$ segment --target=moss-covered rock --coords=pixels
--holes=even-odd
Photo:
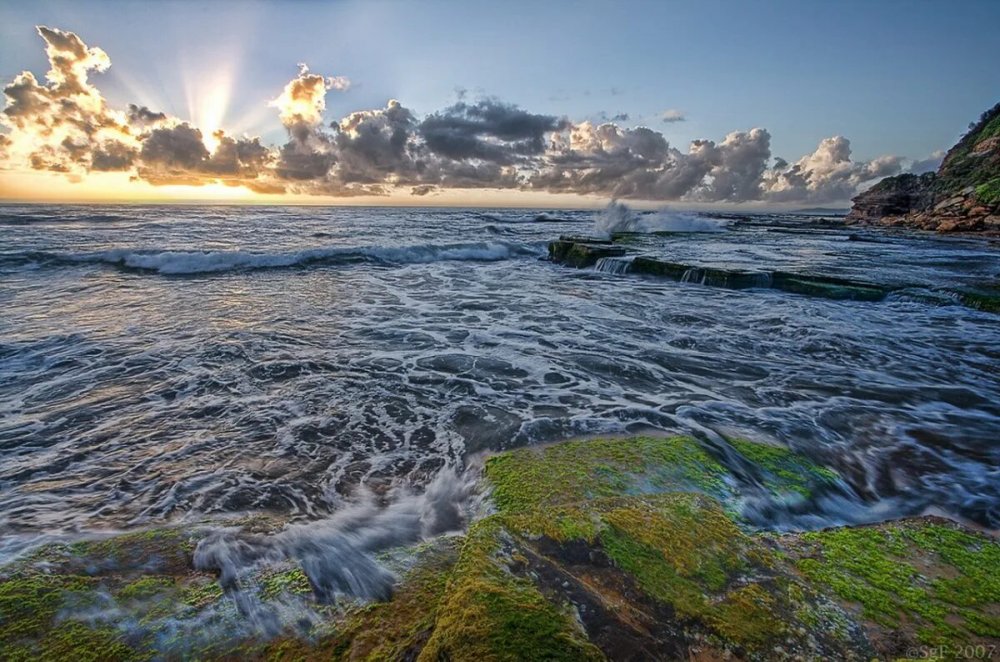
[[[522,448],[489,458],[483,471],[492,489],[493,499],[503,513],[527,512],[558,504],[575,504],[595,498],[691,489],[722,497],[730,496],[732,490],[726,485],[727,470],[691,437],[636,437],[569,441],[545,446]]]
[[[885,288],[872,284],[825,276],[814,276],[783,272],[775,272],[772,276],[771,287],[787,292],[837,300],[879,301],[885,298],[887,293]]]
[[[779,495],[789,493],[794,493],[804,498],[811,498],[818,489],[831,486],[839,481],[840,477],[835,471],[818,465],[799,454],[794,453],[785,448],[737,439],[730,439],[728,443],[745,459],[747,464],[772,494]]]
[[[996,645],[1000,639],[1000,544],[942,519],[928,518],[786,535],[751,530],[738,514],[742,496],[751,490],[778,498],[810,499],[839,483],[838,474],[786,449],[737,439],[709,448],[691,437],[639,437],[572,441],[511,451],[488,458],[483,473],[494,510],[473,523],[465,536],[443,537],[381,556],[399,577],[393,596],[383,602],[318,604],[303,570],[292,560],[261,562],[246,570],[225,592],[215,577],[192,567],[196,534],[168,528],[43,548],[0,571],[0,659],[95,660],[173,658],[270,660],[773,659],[893,659],[919,649],[955,659],[959,645]],[[278,631],[263,632],[248,625],[268,614],[290,614]]]
[[[522,449],[491,458],[484,469],[499,511],[494,520],[506,531],[543,591],[557,601],[573,601],[589,637],[612,659],[627,651],[641,651],[643,656],[666,658],[733,654],[747,658],[808,656],[864,657],[868,649],[862,633],[840,608],[801,582],[770,547],[743,531],[715,497],[727,499],[734,495],[734,480],[723,466],[690,437],[639,437],[569,442],[546,447]],[[836,480],[837,475],[785,450],[737,441],[737,452],[765,461],[759,470],[775,491],[802,490],[818,481]],[[609,607],[625,601],[633,614]],[[831,626],[818,632],[817,621]]]
[[[549,258],[554,262],[578,268],[592,266],[604,257],[620,257],[626,254],[626,249],[622,247],[613,245],[611,241],[579,237],[562,237],[558,240],[549,243]]]
[[[449,583],[434,631],[420,656],[419,660],[518,660],[533,659],[573,661],[601,658],[599,650],[589,642],[575,620],[570,606],[549,601],[531,579],[515,575],[510,566],[518,562],[519,548],[496,516],[476,522],[470,530]]]
[[[975,309],[987,312],[1000,313],[1000,287],[996,286],[990,287],[986,286],[975,289],[968,289],[958,292],[959,301],[964,305]]]
[[[1000,639],[1000,547],[994,539],[963,529],[955,523],[938,518],[919,518],[876,525],[833,529],[783,537],[782,544],[804,576],[816,585],[830,590],[867,628],[880,653],[888,658],[899,657],[918,646],[945,651],[956,651],[963,646],[995,646]]]
[[[730,289],[769,288],[802,295],[839,300],[880,301],[886,297],[888,289],[875,284],[833,277],[777,271],[772,273],[747,271],[698,266],[672,262],[645,256],[640,256],[631,261],[628,269],[630,273]]]

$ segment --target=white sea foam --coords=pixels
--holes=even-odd
[[[304,569],[319,599],[332,602],[339,595],[383,599],[389,596],[395,576],[375,559],[378,552],[465,528],[472,504],[479,466],[475,466],[460,474],[450,467],[443,469],[420,495],[399,489],[388,506],[381,507],[373,494],[365,494],[327,519],[292,525],[272,536],[247,536],[239,531],[226,529],[215,532],[200,541],[194,555],[195,567],[219,572],[223,587],[236,587],[240,576],[257,565],[292,559]]]
[[[103,263],[173,275],[208,273],[239,270],[281,268],[326,262],[374,261],[396,264],[419,264],[443,261],[499,261],[515,257],[535,254],[535,250],[527,245],[502,242],[478,242],[437,245],[342,247],[315,248],[292,252],[266,253],[239,251],[156,251],[116,250],[77,254],[53,254],[48,257],[56,261]]]
[[[725,232],[726,224],[723,220],[709,218],[692,213],[678,212],[662,210],[653,214],[639,214],[623,203],[613,201],[595,217],[595,234],[608,237],[616,233],[694,232]]]

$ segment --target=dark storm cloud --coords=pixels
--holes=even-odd
[[[429,116],[420,124],[419,131],[428,147],[433,153],[455,160],[476,159],[502,164],[510,164],[544,151],[546,133],[564,128],[565,122],[553,116],[528,113],[514,105],[505,103],[495,99],[485,99],[472,104],[461,102]]]
[[[143,139],[141,150],[138,154],[138,177],[155,185],[172,184],[201,185],[215,181],[234,186],[243,184],[254,190],[282,191],[283,187],[263,180],[273,160],[272,152],[255,138],[232,138],[219,131],[215,132],[213,137],[217,145],[213,153],[206,147],[202,131],[184,122],[176,125],[154,129]]]
[[[155,112],[144,106],[129,103],[127,107],[126,115],[130,124],[145,126],[158,124],[167,120],[166,114],[162,112]]]
[[[140,156],[144,165],[148,167],[157,167],[166,170],[194,170],[209,158],[209,152],[203,141],[202,131],[186,123],[182,123],[172,127],[154,129],[143,142]]]
[[[337,125],[336,145],[337,153],[336,178],[345,183],[360,183],[369,184],[382,182],[391,176],[402,180],[413,178],[422,167],[414,154],[414,133],[417,123],[414,114],[395,100],[390,100],[384,109],[356,112],[349,115]]]
[[[138,154],[137,150],[118,141],[106,141],[92,151],[91,168],[96,171],[126,171],[132,167]]]

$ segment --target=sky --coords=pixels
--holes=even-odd
[[[60,2],[0,0],[0,78],[7,104],[0,118],[0,200],[207,200],[384,204],[589,205],[615,198],[678,206],[837,206],[885,175],[932,169],[972,121],[1000,99],[1000,29],[1000,2],[859,1],[829,2],[555,2],[224,2],[169,1]]]

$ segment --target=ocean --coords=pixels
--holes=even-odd
[[[773,529],[800,529],[938,511],[982,527],[1000,527],[1000,316],[962,304],[961,293],[1000,278],[1000,250],[980,239],[850,228],[824,217],[789,214],[709,215],[673,212],[440,209],[417,208],[82,205],[0,206],[0,560],[46,540],[259,513],[328,531],[364,500],[368,520],[406,507],[432,487],[461,485],[461,473],[490,451],[595,435],[690,434],[725,461],[725,438],[739,437],[786,446],[841,474],[841,488],[807,503],[761,501],[746,504],[748,520]],[[628,231],[621,245],[685,264],[761,272],[763,286],[737,290],[630,274],[626,260],[604,260],[595,267],[575,269],[547,261],[547,243],[561,235]],[[892,290],[883,301],[835,300],[766,288],[766,274],[779,270],[873,283]],[[474,498],[466,491],[449,489],[450,500]]]

